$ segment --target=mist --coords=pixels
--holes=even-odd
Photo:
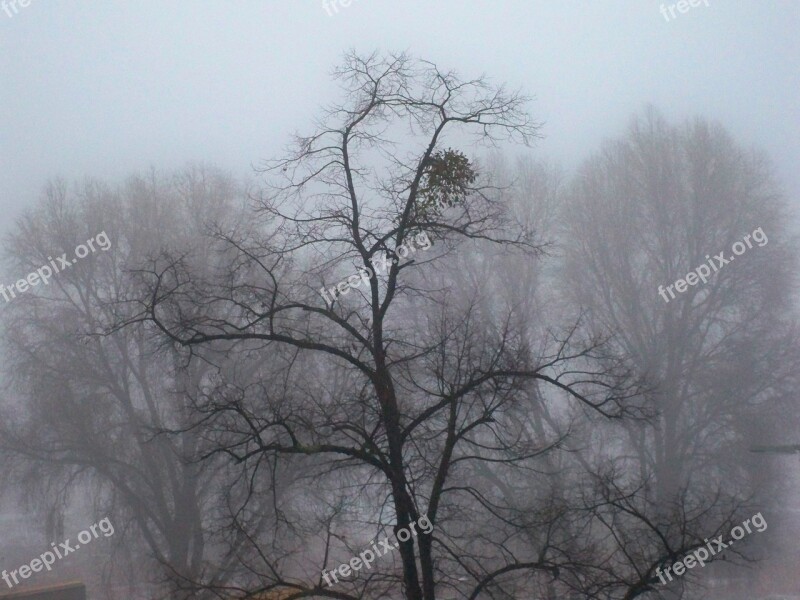
[[[88,598],[227,598],[466,599],[800,598],[797,564],[798,498],[796,373],[800,364],[797,312],[800,8],[789,3],[655,2],[494,2],[335,0],[78,4],[64,1],[5,0],[0,4],[3,243],[0,291],[4,393],[0,411],[0,595],[44,588],[43,597]]]

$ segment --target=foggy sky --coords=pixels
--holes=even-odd
[[[329,17],[320,0],[242,1],[152,0],[86,2],[35,0],[12,17],[0,10],[0,149],[0,192],[4,233],[23,207],[32,206],[48,177],[79,179],[87,175],[113,181],[151,166],[167,170],[195,160],[212,162],[239,175],[251,174],[250,166],[280,153],[294,131],[308,132],[321,106],[341,98],[328,75],[346,49],[406,51],[472,78],[482,74],[536,96],[531,113],[545,124],[545,136],[533,152],[572,167],[597,149],[603,138],[621,135],[630,116],[651,102],[672,120],[698,114],[720,121],[743,145],[765,149],[777,166],[777,176],[796,207],[800,197],[800,142],[798,138],[800,74],[800,6],[795,0],[726,2],[711,0],[666,23],[657,1],[445,0],[358,0]]]

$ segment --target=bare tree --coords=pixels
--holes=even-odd
[[[72,255],[73,248],[103,231],[112,247],[92,253],[15,300],[7,307],[5,345],[7,374],[19,394],[2,419],[0,441],[15,465],[14,472],[30,485],[31,496],[41,498],[56,532],[63,510],[81,489],[92,489],[96,511],[110,517],[116,528],[117,553],[108,581],[116,579],[129,567],[140,581],[155,580],[154,572],[168,577],[225,580],[227,565],[215,547],[210,500],[219,492],[222,478],[219,464],[192,462],[199,437],[190,430],[176,436],[159,435],[164,429],[174,430],[186,425],[192,396],[197,394],[211,368],[199,362],[185,367],[174,350],[159,344],[150,331],[132,329],[101,335],[108,325],[125,316],[128,299],[141,294],[123,274],[128,261],[139,264],[153,248],[163,247],[186,253],[203,249],[196,244],[205,220],[236,214],[238,191],[228,177],[207,167],[192,167],[172,177],[133,177],[119,191],[91,181],[69,193],[64,184],[51,184],[41,205],[24,217],[7,243],[15,273],[32,272],[62,250]],[[123,559],[122,549],[133,550],[138,567]],[[154,570],[148,555],[167,570]],[[211,258],[207,255],[198,262],[208,264]]]
[[[261,232],[219,228],[218,237],[230,244],[229,266],[216,278],[201,277],[183,257],[166,255],[137,274],[151,285],[138,315],[122,325],[155,325],[168,338],[201,360],[219,352],[268,353],[272,375],[261,385],[245,385],[221,372],[222,382],[197,404],[197,426],[205,440],[205,456],[228,455],[255,479],[259,470],[304,469],[305,484],[274,492],[277,519],[268,545],[253,537],[260,565],[248,562],[254,586],[239,585],[243,595],[286,589],[290,597],[372,598],[396,588],[397,576],[388,562],[332,587],[308,581],[308,574],[345,560],[389,525],[396,533],[426,515],[435,529],[398,544],[404,598],[434,600],[438,590],[467,598],[504,593],[537,580],[558,578],[578,590],[589,554],[581,549],[580,534],[555,503],[521,502],[498,494],[498,483],[526,477],[530,491],[537,458],[558,447],[562,431],[549,427],[532,436],[525,418],[533,403],[547,397],[557,412],[574,410],[575,418],[640,416],[630,369],[597,338],[584,334],[579,323],[544,331],[542,338],[531,339],[516,328],[520,315],[471,295],[456,295],[447,285],[448,260],[471,248],[501,248],[504,256],[540,257],[544,243],[526,221],[507,209],[505,190],[454,144],[475,137],[478,143],[532,142],[539,129],[525,111],[526,98],[480,79],[464,80],[429,63],[401,55],[360,57],[351,53],[335,74],[347,93],[347,104],[329,109],[313,134],[297,138],[290,157],[266,164],[273,185],[256,199]],[[320,529],[302,525],[301,514]]]
[[[647,405],[659,413],[655,422],[630,423],[625,427],[632,454],[628,469],[638,472],[638,481],[648,484],[647,498],[665,514],[675,514],[691,533],[692,514],[706,514],[700,525],[709,530],[717,523],[735,523],[734,510],[752,500],[757,490],[776,475],[758,467],[746,453],[747,445],[764,434],[764,426],[785,399],[797,361],[797,342],[789,295],[794,278],[791,253],[788,249],[783,202],[762,156],[739,149],[722,128],[699,119],[672,127],[652,109],[634,119],[626,136],[605,146],[581,168],[566,199],[565,223],[566,289],[574,302],[586,310],[593,328],[613,335],[616,343],[648,381]],[[677,294],[665,289],[710,260],[709,276]],[[727,262],[734,246],[759,229],[764,236],[728,265],[716,260],[718,253]],[[702,529],[692,531],[702,539]]]

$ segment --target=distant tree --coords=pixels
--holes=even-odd
[[[631,449],[627,467],[644,487],[651,514],[706,514],[695,534],[715,527],[715,522],[736,524],[754,513],[745,511],[744,504],[778,475],[759,466],[747,452],[747,444],[769,435],[763,426],[784,408],[798,363],[796,329],[790,300],[796,270],[787,235],[785,205],[763,156],[739,149],[723,128],[699,119],[673,127],[652,109],[634,119],[626,135],[607,144],[581,167],[565,200],[563,245],[566,261],[564,288],[577,306],[584,308],[591,328],[609,335],[647,381],[647,406],[659,415],[653,422],[627,423],[625,446]],[[733,255],[732,246],[760,228],[763,234],[733,262],[707,269],[711,275],[680,293],[665,289],[721,252],[726,260]],[[598,431],[594,443],[619,443],[619,437]],[[759,502],[772,500],[764,493]]]
[[[91,489],[97,515],[109,516],[115,527],[114,541],[119,549],[110,563],[109,580],[116,580],[132,564],[122,559],[126,547],[141,564],[134,577],[147,582],[163,577],[193,579],[201,575],[216,581],[225,581],[229,563],[219,553],[212,520],[213,497],[220,492],[222,478],[219,464],[192,462],[199,439],[193,430],[169,436],[160,433],[185,427],[190,407],[212,368],[199,362],[183,365],[174,349],[160,345],[150,331],[127,329],[103,335],[109,326],[126,313],[128,301],[141,293],[124,273],[127,263],[138,264],[160,248],[199,256],[198,264],[212,265],[213,255],[199,244],[205,220],[234,220],[241,198],[234,183],[222,173],[206,167],[192,167],[172,177],[133,177],[118,191],[91,181],[69,193],[65,184],[49,185],[45,200],[22,218],[6,244],[13,271],[21,276],[49,262],[47,257],[67,252],[104,230],[112,244],[110,250],[93,252],[42,284],[18,296],[5,307],[4,366],[17,394],[6,407],[0,422],[0,444],[10,458],[7,464],[47,512],[53,539],[62,536],[61,517],[71,498],[83,497],[82,490]],[[239,542],[229,539],[228,547],[234,550]],[[156,570],[148,555],[163,567]]]

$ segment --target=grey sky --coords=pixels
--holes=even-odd
[[[238,174],[249,173],[250,165],[280,152],[293,130],[307,130],[319,107],[337,97],[328,75],[345,50],[405,50],[468,76],[484,74],[535,95],[534,117],[546,122],[545,136],[534,152],[556,159],[569,167],[595,150],[604,137],[620,134],[631,114],[651,102],[671,118],[699,114],[719,120],[743,143],[765,149],[777,165],[778,175],[796,206],[800,195],[800,143],[798,139],[800,74],[800,5],[794,0],[724,2],[711,0],[667,22],[659,11],[659,1],[431,0],[358,0],[329,17],[320,0],[242,1],[129,1],[78,2],[34,0],[12,17],[0,10],[0,150],[0,200],[5,215],[3,230],[22,207],[32,205],[46,179],[58,174],[70,180],[88,175],[114,180],[150,166],[172,169],[192,159],[213,162]]]

